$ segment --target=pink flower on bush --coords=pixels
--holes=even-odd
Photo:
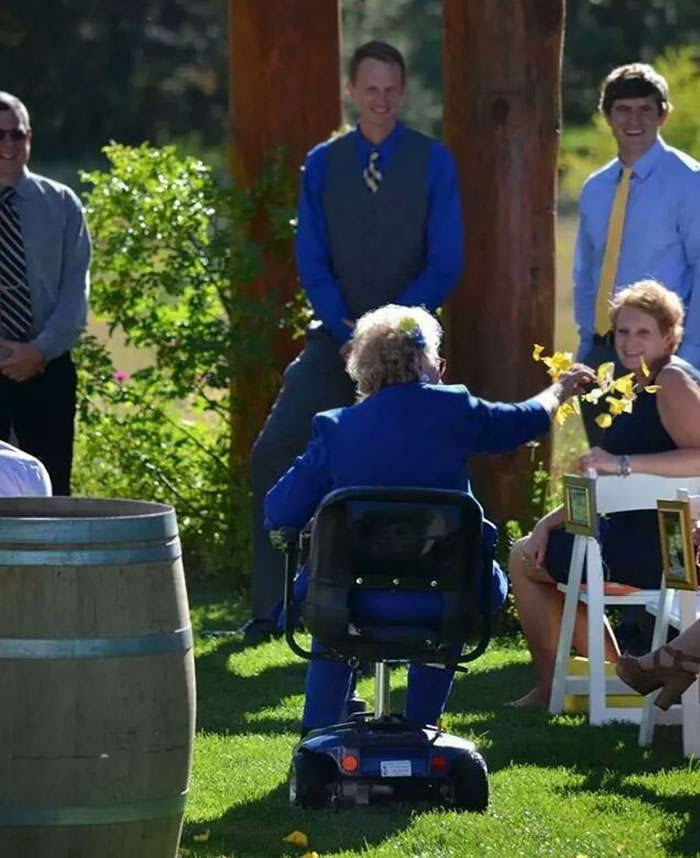
[[[128,374],[123,371],[115,371],[113,374],[113,379],[119,383],[123,382],[128,379]]]

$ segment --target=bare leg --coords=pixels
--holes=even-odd
[[[547,706],[549,702],[564,600],[564,595],[557,590],[556,583],[549,575],[544,567],[535,567],[522,551],[525,540],[519,540],[512,548],[509,563],[511,582],[522,629],[532,656],[537,682],[534,688],[523,697],[513,702],[514,706]],[[573,637],[574,648],[583,655],[587,654],[587,637],[586,610],[584,604],[578,604]],[[618,655],[617,645],[606,621],[606,637],[605,644],[606,658],[616,662]]]
[[[675,638],[669,645],[671,649],[688,656],[693,660],[683,661],[681,658],[681,666],[686,670],[696,673],[700,670],[700,666],[696,661],[700,656],[700,620],[698,620]],[[637,659],[643,670],[650,670],[654,664],[654,653],[652,652]],[[666,649],[662,648],[658,656],[660,666],[670,666],[673,662],[673,657]]]

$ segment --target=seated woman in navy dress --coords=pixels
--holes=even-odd
[[[617,416],[605,433],[604,448],[595,447],[579,458],[581,471],[593,469],[599,474],[626,474],[638,472],[670,477],[700,475],[700,374],[696,368],[674,355],[683,335],[683,306],[678,296],[655,281],[647,280],[632,285],[615,295],[611,309],[611,324],[618,358],[628,372],[634,372],[638,395],[631,412]],[[555,584],[567,581],[574,536],[563,531],[564,512],[561,506],[538,521],[530,535],[514,544],[508,568],[522,629],[532,655],[537,681],[535,687],[512,705],[521,706],[548,706],[564,597]],[[655,510],[622,512],[603,518],[600,523],[600,540],[604,572],[608,580],[643,588],[660,587],[662,561]],[[586,610],[580,604],[574,632],[574,647],[580,654],[587,654]],[[620,650],[610,629],[606,627],[606,660],[617,662]],[[652,395],[641,392],[650,384],[660,385],[658,392]]]
[[[265,496],[266,525],[271,529],[286,526],[302,527],[309,521],[322,498],[331,491],[353,485],[410,486],[470,491],[466,459],[473,452],[502,453],[549,431],[552,413],[560,403],[592,379],[591,371],[579,366],[534,398],[515,404],[490,403],[472,396],[463,385],[440,385],[442,361],[438,354],[442,331],[437,320],[422,308],[387,305],[358,319],[346,368],[358,387],[358,404],[321,413],[314,416],[312,438],[305,452]],[[350,668],[343,662],[311,661],[308,669],[302,726],[305,731],[338,723],[351,678]],[[451,670],[411,666],[405,716],[413,724],[436,724],[442,711],[453,679]],[[393,592],[385,608],[419,621],[435,609],[429,597],[440,599],[440,594]],[[507,589],[504,573],[494,564],[494,607],[502,606]],[[485,539],[495,543],[495,528],[488,523]]]

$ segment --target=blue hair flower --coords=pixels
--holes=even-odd
[[[411,334],[411,339],[415,346],[420,349],[424,349],[426,345],[425,339],[421,330],[417,325]]]
[[[412,342],[417,348],[422,349],[426,348],[426,342],[422,331],[416,320],[409,316],[401,319],[399,323],[399,329],[408,334]]]

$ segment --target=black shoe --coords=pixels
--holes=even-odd
[[[354,694],[345,701],[341,714],[341,722],[347,722],[354,714],[366,712],[367,710],[367,705],[365,700],[356,696]]]
[[[269,639],[274,637],[277,638],[281,637],[282,633],[273,620],[266,618],[252,618],[239,628],[238,632],[246,643],[254,643]]]

